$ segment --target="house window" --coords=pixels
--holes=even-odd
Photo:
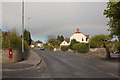
[[[83,41],[84,41],[83,37],[82,40]]]
[[[86,42],[88,39],[89,38],[86,38]]]
[[[65,45],[65,42],[64,43]]]

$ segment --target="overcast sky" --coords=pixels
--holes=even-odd
[[[107,20],[103,14],[103,12],[106,7],[106,2],[26,2],[25,5],[25,28],[30,30],[32,37],[33,40],[42,40],[44,43],[47,39],[48,34],[49,35],[53,35],[57,36],[58,35],[62,35],[65,37],[69,37],[75,32],[78,27],[83,34],[90,34],[88,35],[93,36],[99,34],[108,34],[110,33],[106,30],[108,29],[107,24],[106,26],[108,20]],[[22,15],[21,7],[21,3],[19,2],[3,2],[2,5],[2,29],[4,30],[8,30],[15,27],[20,34],[22,30],[21,23],[21,13]],[[28,22],[28,18],[32,18],[30,19],[29,20],[29,25]]]

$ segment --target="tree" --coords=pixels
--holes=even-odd
[[[3,35],[2,44],[2,48],[5,49],[11,49],[9,48],[14,49],[21,50],[22,46],[22,39],[18,33],[17,32],[15,28],[13,29],[12,30],[7,32],[7,33]],[[29,48],[28,47],[28,45],[26,41],[24,41],[24,42],[24,48],[26,52]]]
[[[24,40],[28,43],[26,44],[31,45],[31,43],[32,41],[30,32],[25,29],[24,32]]]
[[[104,41],[101,40],[106,39],[108,39],[108,36],[106,35],[101,34],[103,35],[98,35],[92,36],[92,38],[90,40],[90,47],[93,48],[98,48],[103,47],[103,45]]]
[[[72,39],[70,44],[69,47],[71,49],[73,49],[72,46],[77,43],[78,43],[80,42],[76,41],[76,39]]]
[[[113,35],[117,36],[120,42],[120,1],[118,2],[108,2],[107,4],[107,8],[105,9],[103,14],[107,16],[105,17],[110,19],[108,24],[106,25],[108,25],[110,29],[108,30],[111,32],[110,36],[113,37]]]
[[[105,47],[106,53],[106,59],[111,59],[110,51],[108,47],[106,45],[106,41],[108,41],[103,39],[102,41],[104,41],[103,44],[104,49]]]
[[[60,40],[60,36],[58,34],[57,39],[58,40]]]
[[[64,39],[63,35],[59,36],[58,34],[57,40],[60,40],[58,41],[63,42],[64,40]]]
[[[62,43],[64,40],[64,38],[62,34],[60,40]]]
[[[2,32],[0,28],[0,49],[2,49]]]
[[[50,39],[49,38],[48,43],[51,43],[53,46],[58,45],[59,46],[61,42],[59,40],[55,39]]]

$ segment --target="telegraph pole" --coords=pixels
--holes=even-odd
[[[24,47],[24,0],[22,0],[22,57],[23,59]]]

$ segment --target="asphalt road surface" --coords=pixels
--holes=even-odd
[[[118,63],[116,62],[106,62],[99,59],[85,58],[78,56],[73,55],[71,54],[67,54],[60,52],[56,52],[44,50],[40,51],[42,50],[33,50],[37,53],[41,56],[42,56],[46,63],[46,65],[48,69],[48,71],[50,75],[50,77],[55,78],[113,78],[118,77]]]
[[[3,72],[3,76],[4,78],[8,77],[25,78],[30,78],[28,77],[37,78],[118,78],[118,62],[113,62],[105,61],[98,59],[90,58],[86,58],[79,56],[74,55],[60,52],[49,51],[45,50],[32,50],[35,52],[43,58],[43,63],[37,66],[36,68],[28,70],[22,71],[16,71],[12,72],[12,71],[7,72],[5,71]]]

